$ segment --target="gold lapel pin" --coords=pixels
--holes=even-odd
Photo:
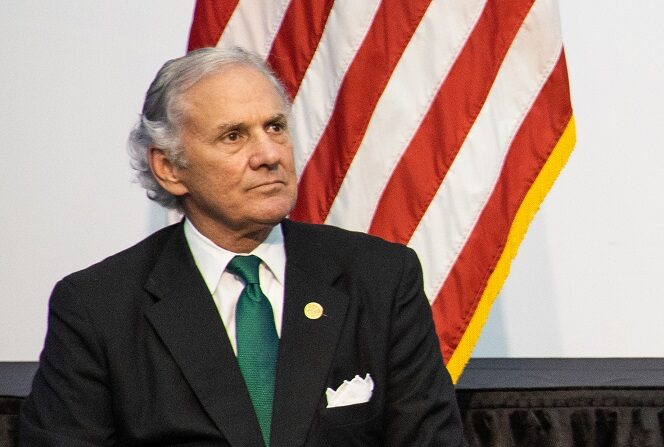
[[[305,316],[309,319],[315,320],[320,318],[323,314],[323,307],[319,303],[315,302],[309,302],[304,308],[304,312]]]

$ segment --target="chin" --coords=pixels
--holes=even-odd
[[[280,222],[291,212],[295,205],[295,198],[284,198],[274,199],[264,204],[258,212],[263,216],[261,220],[267,224],[276,224]]]
[[[286,212],[279,212],[263,214],[258,221],[266,225],[275,225],[281,222],[288,214],[291,211],[289,210]]]

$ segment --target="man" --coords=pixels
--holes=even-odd
[[[129,139],[134,166],[151,199],[184,211],[185,221],[159,231],[133,247],[58,282],[51,296],[48,331],[32,393],[22,408],[20,440],[23,446],[306,446],[456,446],[464,444],[452,385],[442,362],[416,256],[404,246],[330,227],[302,224],[284,219],[295,204],[297,185],[288,125],[289,103],[281,85],[260,59],[242,50],[201,49],[164,65],[148,90],[141,120]]]

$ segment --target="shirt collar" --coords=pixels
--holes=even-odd
[[[195,262],[210,292],[214,293],[222,274],[233,257],[237,254],[218,246],[208,238],[198,231],[189,220],[185,218],[184,227],[184,233]],[[285,277],[286,258],[283,234],[280,223],[272,228],[266,239],[250,253],[259,257],[271,272],[276,280],[283,286]]]

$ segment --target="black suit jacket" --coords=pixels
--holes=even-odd
[[[51,296],[48,331],[33,389],[21,412],[20,445],[25,446],[259,446],[263,445],[258,423],[225,329],[187,245],[181,223],[159,231],[137,245],[58,282]],[[271,437],[272,447],[315,446],[456,446],[464,444],[452,384],[442,362],[416,255],[408,248],[365,235],[335,228],[283,221],[287,258],[283,323],[279,349]],[[376,386],[369,403],[326,409],[325,389],[370,372]],[[312,301],[322,304],[324,316],[313,321],[304,315],[304,306]]]

